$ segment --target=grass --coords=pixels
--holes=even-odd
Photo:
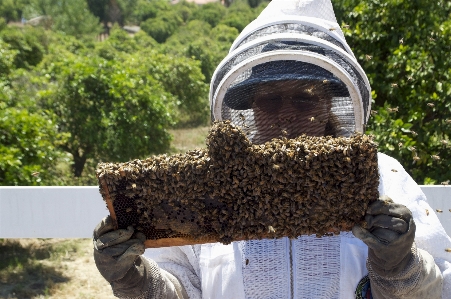
[[[97,270],[93,258],[92,239],[0,239],[0,298],[16,299],[29,298],[114,298],[110,287]]]
[[[27,239],[23,240],[15,239],[4,239],[0,241],[0,294],[1,298],[33,298],[37,296],[42,296],[47,297],[54,288],[59,284],[68,282],[69,279],[61,265],[62,260],[71,258],[80,251],[80,245],[76,240],[36,239]]]
[[[0,239],[0,298],[10,299],[35,298],[72,298],[101,298],[105,299],[115,298],[112,294],[111,288],[99,273],[94,263],[91,239]],[[208,133],[209,127],[200,127],[196,128],[171,130],[174,137],[171,147],[171,153],[183,153],[191,149],[200,148],[206,148],[205,139]]]
[[[201,127],[185,129],[170,130],[171,135],[173,135],[173,140],[171,144],[171,152],[176,153],[183,153],[189,150],[199,148],[206,148],[205,138],[207,137],[210,126],[205,126],[205,127]]]

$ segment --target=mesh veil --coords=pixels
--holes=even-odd
[[[285,136],[292,138],[302,134],[316,135],[348,136],[356,131],[363,132],[369,113],[371,101],[371,93],[368,79],[350,50],[336,21],[330,1],[309,1],[277,0],[271,2],[258,18],[246,27],[232,46],[230,53],[220,64],[212,77],[210,89],[210,102],[213,120],[229,120],[242,127],[250,139],[255,143],[262,143],[274,137]]]

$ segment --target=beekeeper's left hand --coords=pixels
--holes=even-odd
[[[352,231],[355,236],[363,241],[368,247],[368,260],[373,270],[379,275],[383,277],[392,277],[403,271],[413,257],[412,248],[415,236],[416,227],[411,212],[406,206],[395,203],[388,196],[382,196],[368,208],[365,218],[368,225],[366,229],[356,225]]]

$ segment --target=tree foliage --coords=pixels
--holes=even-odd
[[[39,37],[43,37],[44,32],[38,29],[31,28],[28,30],[21,30],[17,28],[6,28],[1,31],[1,37],[3,41],[7,44],[9,48],[17,51],[14,61],[14,68],[29,68],[36,65],[43,59],[44,53],[44,48]]]
[[[57,174],[54,168],[56,160],[60,157],[61,153],[56,149],[56,145],[60,137],[58,134],[55,123],[48,115],[36,113],[31,113],[26,109],[20,109],[13,107],[0,107],[0,185],[30,185],[53,184],[58,183]]]
[[[380,1],[334,0],[338,20],[350,27],[343,29],[347,40],[368,75],[372,86],[374,99],[373,108],[377,113],[370,119],[368,132],[375,134],[381,151],[398,158],[418,183],[437,183],[451,179],[450,163],[451,159],[450,138],[451,124],[451,58],[448,54],[451,49],[451,3],[447,1],[437,1],[433,2],[425,0],[411,1],[398,0]]]
[[[57,160],[61,157],[61,152],[57,150],[58,141],[64,137],[58,134],[53,115],[35,107],[31,106],[29,102],[23,100],[20,91],[22,87],[14,84],[15,79],[18,75],[15,66],[16,57],[20,55],[20,51],[15,49],[0,38],[0,185],[28,185],[57,184],[59,180],[55,168]]]
[[[236,28],[240,32],[252,21],[258,16],[258,13],[254,10],[244,1],[234,1],[230,6],[227,11],[227,13],[220,23],[228,26]]]
[[[0,2],[0,16],[2,16],[7,22],[12,21],[16,21],[21,19],[23,11],[23,9],[26,0],[3,0],[1,1]]]
[[[170,137],[166,129],[171,123],[171,117],[165,101],[170,101],[171,95],[163,90],[151,75],[133,61],[134,57],[128,57],[122,61],[118,60],[107,60],[94,56],[78,56],[66,55],[64,59],[56,61],[44,67],[44,71],[48,74],[57,74],[49,77],[49,88],[40,93],[41,100],[46,108],[54,112],[58,117],[58,123],[60,132],[68,133],[68,139],[61,147],[73,156],[73,174],[80,177],[87,159],[119,161],[124,161],[139,157],[143,157],[152,153],[161,153],[168,149]]]
[[[183,1],[173,4],[166,0],[21,0],[17,1],[3,0],[0,4],[0,132],[0,184],[62,184],[69,181],[62,178],[61,165],[73,164],[73,173],[80,176],[84,167],[93,165],[100,160],[124,161],[166,151],[170,140],[167,127],[206,124],[208,120],[208,84],[215,68],[227,54],[232,42],[243,28],[257,16],[268,2],[257,0],[239,0],[199,5]],[[418,183],[437,183],[450,179],[451,83],[451,48],[451,3],[445,1],[369,0],[333,0],[335,11],[347,40],[368,76],[373,90],[373,109],[378,113],[371,116],[367,132],[375,135],[382,151],[400,160]],[[114,25],[107,40],[99,42],[93,38],[107,22],[140,25],[143,30],[132,36]],[[42,28],[16,28],[6,22],[46,15]]]
[[[87,35],[95,35],[101,32],[101,27],[98,18],[93,15],[89,10],[86,0],[27,0],[29,1],[28,5],[24,6],[24,17],[27,19],[31,19],[35,17],[43,16],[47,17],[43,23],[46,27],[49,27],[56,31],[60,31],[74,36],[81,37]]]
[[[211,27],[215,27],[224,16],[226,14],[227,10],[225,7],[218,2],[212,2],[201,6],[193,15],[193,19],[203,21],[209,24],[210,24]]]
[[[141,23],[141,27],[143,31],[144,31],[148,34],[158,42],[161,43],[165,42],[167,38],[171,36],[183,22],[182,18],[178,14],[176,11],[166,11],[159,14],[156,18],[152,18],[145,21]]]

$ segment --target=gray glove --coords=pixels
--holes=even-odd
[[[365,218],[368,225],[366,230],[358,225],[354,226],[352,231],[355,236],[363,241],[368,247],[368,261],[375,272],[382,277],[391,277],[395,276],[405,269],[413,257],[412,248],[415,236],[416,227],[410,210],[403,205],[394,203],[388,196],[382,196],[368,208]]]
[[[114,225],[110,216],[107,216],[98,224],[93,233],[94,253],[94,259],[98,269],[101,274],[111,285],[115,296],[121,298],[158,299],[175,299],[188,298],[187,294],[183,287],[174,276],[169,273],[162,271],[154,261],[145,258],[141,256],[145,250],[144,242],[146,239],[145,235],[139,232],[135,234],[132,225],[125,229],[114,230]]]
[[[144,245],[145,237],[141,232],[134,235],[134,230],[131,226],[126,229],[114,230],[113,221],[109,215],[98,224],[93,233],[94,253],[94,259],[97,267],[102,276],[110,283],[115,294],[119,292],[135,297],[145,293],[149,286],[148,268],[150,266],[146,260],[141,259],[140,255],[144,253],[145,247]]]

